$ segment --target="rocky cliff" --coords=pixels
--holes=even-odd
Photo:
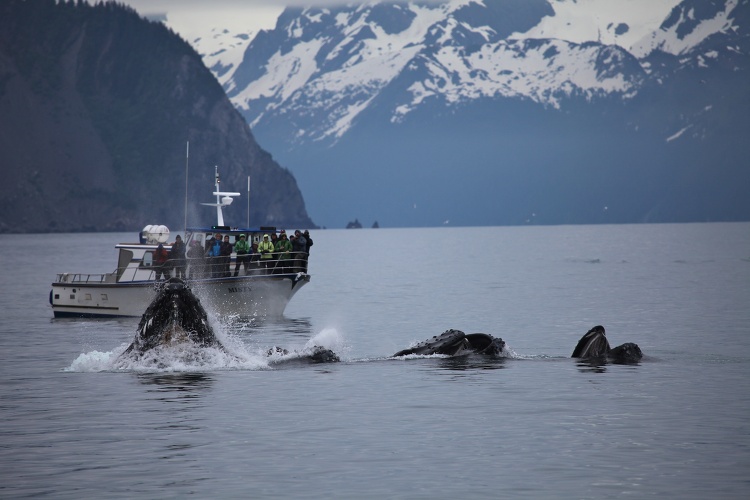
[[[159,223],[181,228],[184,223],[186,159],[186,145],[189,140],[188,225],[214,223],[215,212],[198,204],[212,201],[214,165],[219,165],[223,189],[244,193],[224,214],[228,224],[244,225],[247,218],[247,176],[251,176],[251,225],[271,225],[291,227],[314,227],[294,177],[257,144],[246,122],[229,101],[220,85],[188,43],[162,25],[142,19],[132,9],[111,3],[94,5],[50,0],[29,2],[12,0],[0,3],[0,172],[0,232],[136,231],[147,224]]]

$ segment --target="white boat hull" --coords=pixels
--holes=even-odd
[[[248,276],[195,280],[187,281],[208,310],[223,316],[249,317],[258,316],[280,316],[295,293],[310,280],[310,276],[304,273],[264,276]],[[68,317],[140,317],[156,295],[156,282],[152,280],[114,283],[94,282],[54,282],[50,294],[50,301],[55,318]]]

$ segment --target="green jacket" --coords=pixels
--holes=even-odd
[[[240,239],[236,242],[234,246],[234,250],[237,255],[242,255],[246,254],[251,253],[251,247],[249,243],[245,240]]]
[[[272,242],[263,240],[258,245],[258,251],[261,255],[261,259],[273,259],[274,246]]]
[[[276,252],[280,252],[281,254],[279,258],[282,259],[290,259],[290,253],[292,250],[292,246],[291,242],[287,239],[279,239],[276,244],[275,248]]]

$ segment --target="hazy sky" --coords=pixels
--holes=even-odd
[[[274,27],[276,20],[287,4],[300,3],[295,1],[257,0],[215,0],[211,1],[199,0],[120,0],[120,2],[131,6],[144,16],[161,15],[166,15],[170,24],[185,36],[192,32],[200,33],[205,31],[206,25],[221,25],[227,28],[237,30],[241,26],[243,31],[256,31],[262,29],[270,29]]]
[[[286,6],[319,6],[343,4],[360,2],[364,3],[368,0],[210,0],[119,0],[119,2],[129,5],[145,16],[160,14],[168,14],[169,24],[188,39],[190,34],[204,32],[206,24],[219,25],[230,29],[242,27],[242,31],[256,32],[260,29],[272,29],[275,25],[276,20]],[[433,0],[437,2],[446,0]]]

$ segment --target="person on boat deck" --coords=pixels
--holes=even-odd
[[[221,245],[220,253],[221,263],[221,277],[227,277],[231,276],[230,269],[231,254],[233,250],[233,246],[230,242],[230,238],[229,235],[225,235],[223,241]]]
[[[234,276],[237,278],[240,267],[243,266],[245,270],[245,275],[249,274],[249,267],[252,248],[246,239],[246,234],[240,234],[239,239],[234,246],[234,250],[236,254],[236,261],[234,271]]]
[[[153,265],[155,272],[155,280],[168,279],[169,275],[168,268],[166,264],[169,258],[169,254],[164,248],[162,244],[159,244],[157,248],[153,253]]]
[[[216,234],[210,244],[206,255],[209,259],[209,264],[211,271],[211,277],[219,277],[222,272],[221,252],[222,240],[220,232]]]
[[[175,277],[186,278],[186,249],[180,235],[177,235],[169,253],[169,260],[175,271]]]
[[[309,259],[310,249],[312,245],[313,247],[313,241],[310,235],[309,230],[305,230],[303,234],[307,242],[306,245],[306,250],[307,256]]]
[[[190,248],[187,252],[187,257],[190,261],[190,277],[194,279],[205,277],[204,254],[205,254],[200,241],[194,240],[190,244]]]
[[[291,259],[292,243],[287,238],[285,231],[282,231],[275,246],[275,251],[277,252],[279,261],[276,270],[279,272],[288,272],[289,260]]]
[[[295,260],[295,266],[298,271],[304,271],[304,261],[306,257],[307,251],[307,240],[302,234],[300,230],[296,230],[294,236],[292,243],[294,253],[293,257]]]
[[[218,233],[214,236],[210,235],[212,234],[207,232],[205,240],[204,252],[204,256],[208,256],[210,250],[214,243],[217,238],[220,240],[221,235]]]
[[[272,261],[275,248],[272,242],[271,242],[268,234],[264,234],[263,239],[258,245],[258,251],[260,255],[261,263],[262,266],[267,268]]]

